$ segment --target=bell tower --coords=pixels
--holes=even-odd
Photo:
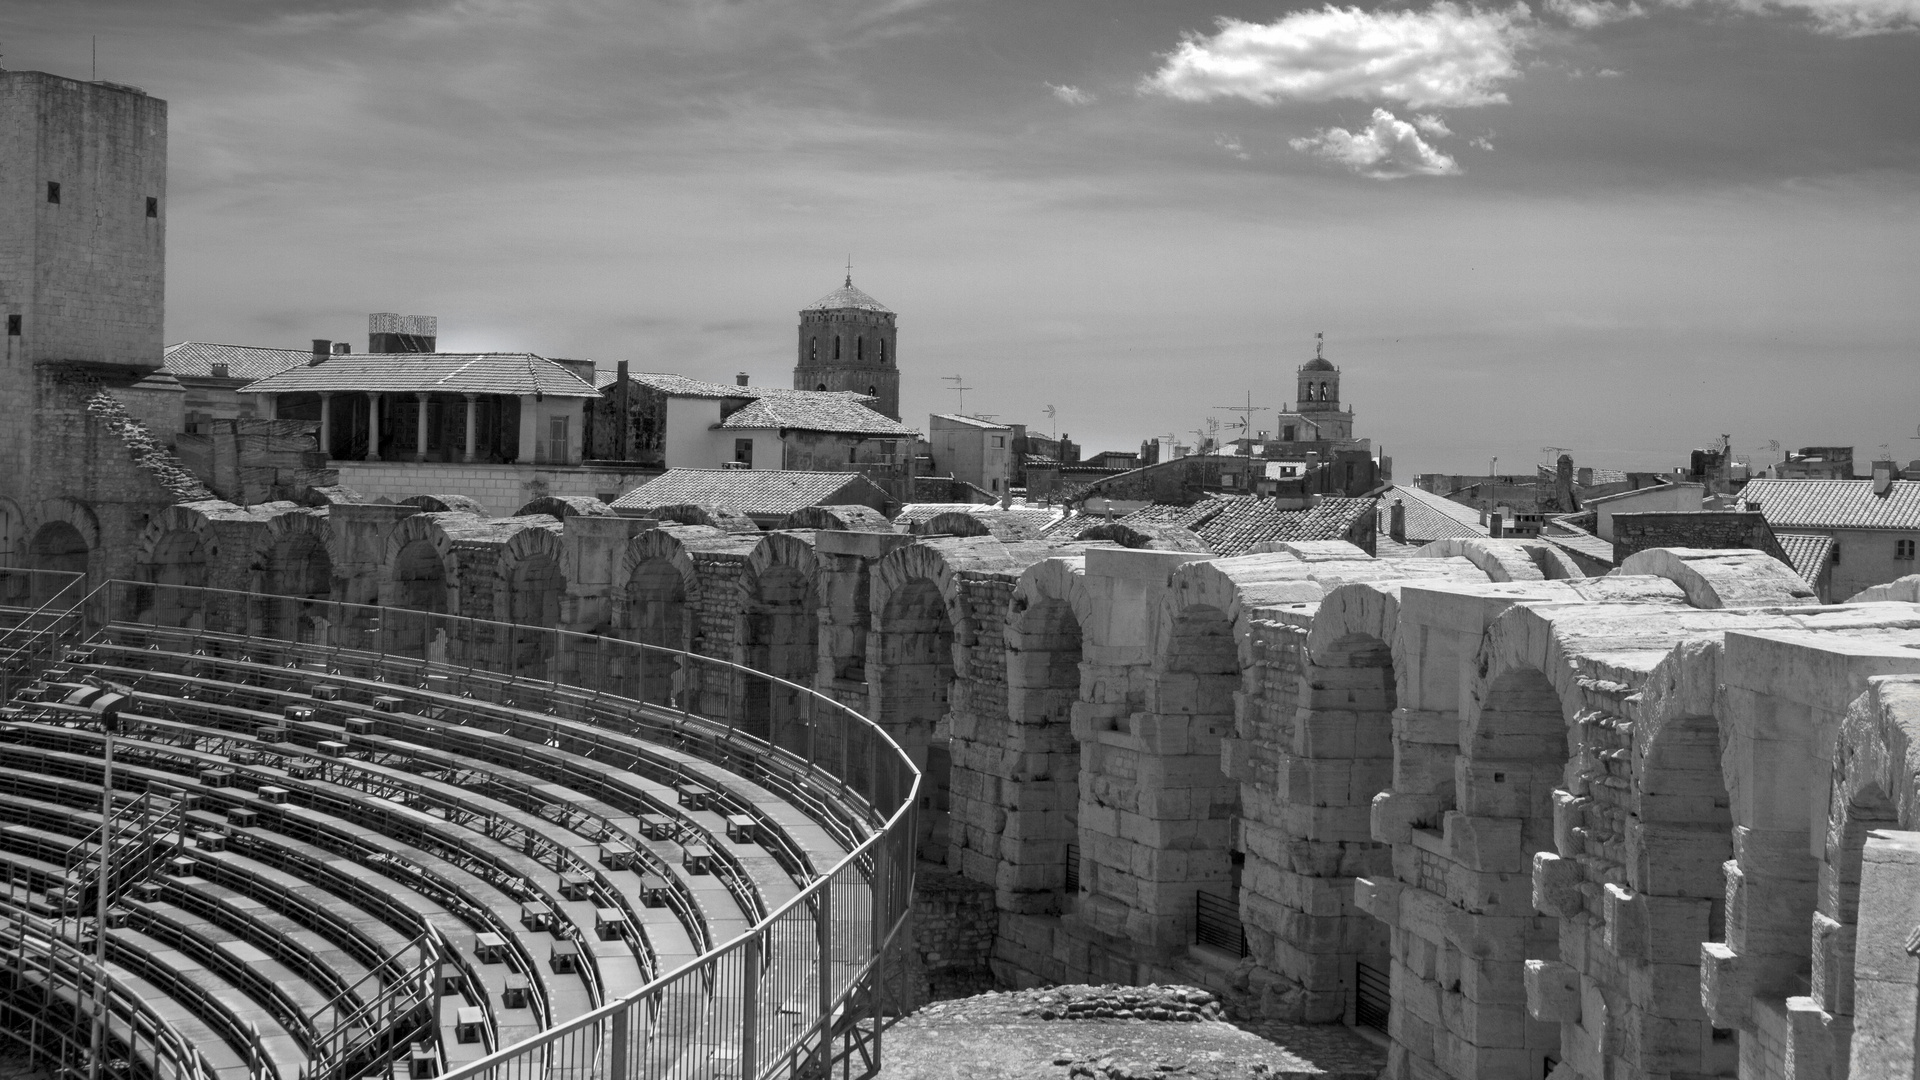
[[[896,350],[897,334],[895,313],[852,284],[850,270],[842,286],[799,313],[797,365],[794,371],[794,388],[802,390],[848,391],[873,397],[872,408],[891,418],[899,420],[899,373]]]
[[[1332,441],[1347,441],[1352,439],[1353,419],[1351,410],[1342,410],[1340,406],[1340,369],[1324,357],[1324,334],[1316,334],[1316,356],[1297,369],[1296,411],[1314,426],[1319,440]]]

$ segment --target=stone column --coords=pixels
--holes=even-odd
[[[368,392],[369,436],[366,460],[371,461],[381,460],[378,448],[380,441],[380,429],[379,408],[382,395],[376,392]]]
[[[320,392],[319,450],[322,454],[330,456],[331,398],[331,392]]]
[[[428,392],[416,392],[417,404],[415,462],[426,462],[428,437]]]
[[[475,460],[477,443],[476,422],[476,395],[471,393],[463,394],[465,402],[465,443],[463,461],[470,463]]]

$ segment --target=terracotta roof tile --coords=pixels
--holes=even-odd
[[[407,354],[347,354],[331,356],[321,364],[291,367],[241,388],[240,393],[359,392],[400,393],[477,393],[589,398],[598,396],[598,391],[567,369],[532,353],[411,353]]]
[[[1835,540],[1829,535],[1780,532],[1774,536],[1787,556],[1788,561],[1806,582],[1815,584],[1831,559]]]
[[[1773,529],[1920,529],[1920,481],[1894,480],[1885,496],[1873,494],[1873,480],[1796,480],[1756,479],[1749,482],[1737,496],[1741,500],[1758,503],[1762,514]]]
[[[913,437],[919,434],[916,429],[878,413],[863,403],[870,398],[845,392],[787,391],[762,396],[729,416],[720,425],[726,429],[788,429],[882,436]]]
[[[628,492],[612,504],[616,509],[639,509],[686,504],[709,507],[723,507],[748,515],[787,515],[807,506],[840,504],[885,499],[884,492],[859,473],[791,470],[702,469],[671,469]]]
[[[831,310],[856,309],[887,313],[891,313],[891,309],[886,307],[862,290],[852,284],[849,276],[842,287],[816,301],[808,310]]]
[[[257,379],[309,362],[312,354],[307,350],[293,350],[198,342],[184,342],[166,347],[162,369],[176,376],[201,377],[215,377],[213,369],[215,364],[226,365],[227,377],[248,380]]]

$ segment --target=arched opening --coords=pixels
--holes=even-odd
[[[1238,898],[1244,853],[1236,849],[1231,823],[1239,808],[1239,787],[1220,770],[1221,741],[1234,731],[1234,693],[1242,687],[1241,671],[1232,621],[1219,607],[1196,605],[1180,610],[1165,631],[1165,646],[1146,676],[1145,710],[1131,717],[1132,739],[1091,743],[1081,765],[1090,776],[1081,810],[1083,915],[1089,904],[1127,915],[1118,932],[1157,948],[1204,944],[1227,951],[1235,963],[1246,952]]]
[[[320,538],[309,534],[300,534],[281,541],[272,548],[265,587],[276,599],[270,603],[271,621],[269,632],[274,636],[294,641],[328,643],[324,627],[328,617],[324,606],[332,594],[332,571],[329,553]]]
[[[1070,913],[1079,890],[1081,851],[1079,839],[1081,750],[1071,728],[1071,713],[1081,691],[1082,629],[1068,602],[1050,598],[1028,605],[1016,597],[1007,629],[1007,710],[1009,725],[995,745],[977,738],[969,744],[955,739],[954,754],[963,767],[982,774],[978,783],[970,776],[963,790],[980,789],[981,807],[970,807],[955,797],[956,845],[997,852],[997,863],[1012,870],[1003,874],[998,905],[1002,910],[1046,914]],[[1021,768],[1009,777],[1001,763],[1007,753],[1020,754]],[[995,821],[1003,824],[998,834],[988,834]]]
[[[536,553],[522,560],[514,569],[508,582],[508,619],[514,626],[508,670],[520,675],[536,679],[549,679],[548,667],[556,651],[556,636],[551,630],[559,625],[561,603],[568,585],[558,563],[546,553]]]
[[[1284,765],[1290,773],[1286,797],[1270,810],[1249,806],[1249,821],[1267,825],[1267,812],[1287,843],[1304,841],[1338,853],[1307,864],[1294,860],[1279,845],[1265,844],[1248,853],[1248,864],[1263,878],[1286,883],[1271,895],[1248,895],[1242,907],[1250,951],[1256,962],[1299,981],[1305,993],[1305,1019],[1309,1022],[1348,1022],[1387,1034],[1392,1009],[1390,928],[1351,907],[1355,878],[1392,879],[1392,848],[1354,835],[1328,820],[1338,813],[1349,820],[1366,814],[1375,795],[1392,787],[1394,775],[1393,715],[1398,705],[1395,670],[1389,643],[1368,633],[1349,633],[1311,653],[1300,681],[1298,723],[1303,729]],[[1442,761],[1424,761],[1423,754],[1437,748],[1413,743],[1405,749],[1408,776],[1439,766],[1451,779],[1451,747]],[[1336,910],[1308,901],[1329,891],[1342,899]]]
[[[10,500],[0,499],[0,602],[9,605],[21,605],[26,603],[32,595],[31,581],[34,575],[26,566],[28,540],[24,516]]]
[[[803,686],[812,686],[818,662],[818,600],[812,583],[801,571],[789,566],[770,566],[762,574],[749,573],[744,584],[743,608],[737,617],[734,637],[736,661],[744,666]],[[806,710],[799,691],[747,676],[736,698],[744,703],[741,716],[746,732],[803,755],[807,754]]]
[[[42,525],[35,533],[28,547],[29,564],[33,569],[85,574],[88,570],[89,548],[86,539],[73,524],[57,519]],[[52,575],[36,575],[31,592],[32,603],[39,605],[51,600],[69,581]]]
[[[1725,936],[1726,862],[1733,858],[1731,800],[1723,781],[1718,720],[1709,715],[1669,720],[1654,737],[1637,780],[1638,804],[1627,831],[1629,883],[1646,898],[1649,920],[1680,941],[1722,942]],[[1738,1072],[1738,1044],[1733,1031],[1713,1028],[1701,1002],[1698,948],[1661,954],[1641,972],[1652,984],[1651,1000],[1665,1003],[1657,1015],[1635,1005],[1627,1024],[1640,1032],[1640,1070],[1650,1075],[1670,1074],[1704,1077],[1733,1077]],[[1689,1029],[1698,1031],[1698,1039],[1675,1038]]]
[[[205,597],[196,591],[206,586],[207,553],[198,533],[187,529],[165,532],[154,545],[149,559],[138,567],[140,579],[152,585],[138,615],[142,620],[165,626],[204,627],[203,606]]]
[[[626,636],[631,640],[677,651],[688,648],[689,611],[684,580],[678,567],[663,559],[652,559],[635,568],[626,586]],[[679,659],[647,651],[640,658],[636,692],[643,700],[669,704],[682,688],[683,676]]]
[[[391,622],[387,635],[387,649],[428,659],[435,644],[444,645],[445,628],[435,626],[434,615],[448,612],[448,590],[446,568],[436,547],[429,540],[417,539],[408,543],[396,554],[392,570],[393,596],[388,599],[386,616]]]
[[[920,857],[944,864],[948,848],[947,822],[951,772],[946,721],[953,678],[954,627],[939,587],[931,581],[921,577],[905,583],[889,597],[870,639],[870,669],[874,674],[874,718],[924,770],[918,841]]]
[[[1518,666],[1497,676],[1485,691],[1473,736],[1455,770],[1457,807],[1475,824],[1476,844],[1456,850],[1456,864],[1468,874],[1528,873],[1538,852],[1557,854],[1554,833],[1554,795],[1563,782],[1570,753],[1569,726],[1559,693],[1539,669]],[[1457,1023],[1449,1017],[1451,1033],[1485,1051],[1518,1050],[1526,1056],[1520,1075],[1544,1075],[1561,1060],[1561,1023],[1521,1019],[1522,1029],[1514,1033],[1514,989],[1524,986],[1526,960],[1559,964],[1560,919],[1539,914],[1527,903],[1514,910],[1483,904],[1477,910],[1457,908],[1449,913],[1475,938],[1500,935],[1513,944],[1494,958],[1466,957],[1449,943],[1433,968],[1445,992],[1463,995]],[[1614,836],[1624,831],[1625,805],[1611,800],[1598,808],[1609,818]],[[1625,1001],[1611,1001],[1606,1013],[1619,1016]],[[1586,1037],[1597,1043],[1603,1033],[1589,1032]]]

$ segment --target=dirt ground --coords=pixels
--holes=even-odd
[[[1056,987],[1043,990],[986,994],[932,1005],[890,1027],[884,1037],[880,1080],[1293,1080],[1375,1080],[1385,1063],[1385,1051],[1346,1028],[1274,1024],[1239,1025],[1219,1019],[1143,1019],[1146,1014],[1167,1015],[1153,993],[1199,994],[1187,988]],[[1089,995],[1107,995],[1104,1010],[1065,1005]],[[1125,991],[1139,1002],[1113,1002],[1112,995]]]

